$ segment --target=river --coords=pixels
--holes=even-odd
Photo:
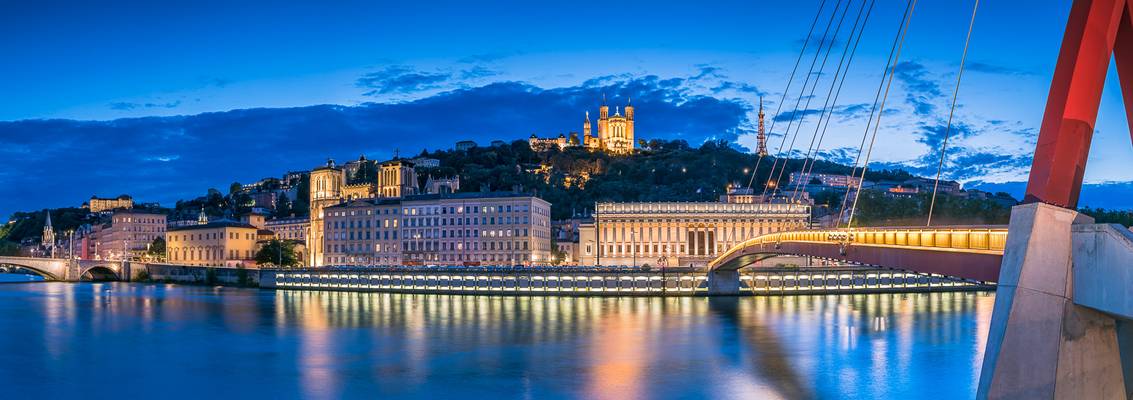
[[[266,290],[151,284],[34,282],[0,284],[0,385],[7,398],[442,398],[538,399],[737,398],[942,399],[974,397],[995,294],[980,292],[721,298],[497,297]]]

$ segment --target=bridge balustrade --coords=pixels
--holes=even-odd
[[[728,250],[718,260],[728,258],[731,254],[743,250],[746,246],[787,242],[838,243],[887,246],[934,248],[988,252],[1002,252],[1005,247],[1007,232],[1006,227],[998,226],[980,227],[898,228],[865,228],[779,232],[762,235],[748,240]]]

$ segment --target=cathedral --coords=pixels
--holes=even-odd
[[[574,132],[569,139],[563,134],[556,138],[539,138],[533,134],[529,139],[529,144],[533,150],[545,150],[552,146],[560,148],[580,146],[593,151],[603,151],[616,154],[628,154],[633,152],[635,148],[634,119],[634,109],[631,98],[624,108],[624,117],[622,113],[623,109],[615,106],[615,113],[611,116],[605,99],[599,109],[599,117],[597,121],[597,135],[593,132],[589,111],[585,112],[581,142]]]

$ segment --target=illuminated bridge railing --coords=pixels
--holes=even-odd
[[[715,260],[713,266],[722,260],[729,260],[733,254],[753,246],[791,242],[806,243],[880,246],[889,247],[990,254],[1002,254],[1006,244],[1007,226],[974,226],[972,227],[935,227],[931,228],[901,227],[808,230],[772,233],[753,238],[733,247]]]

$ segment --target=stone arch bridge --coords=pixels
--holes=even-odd
[[[42,276],[47,280],[66,281],[95,280],[126,280],[130,274],[130,262],[89,260],[72,260],[56,258],[16,257],[2,256],[0,260],[0,266],[10,266],[23,268]]]

